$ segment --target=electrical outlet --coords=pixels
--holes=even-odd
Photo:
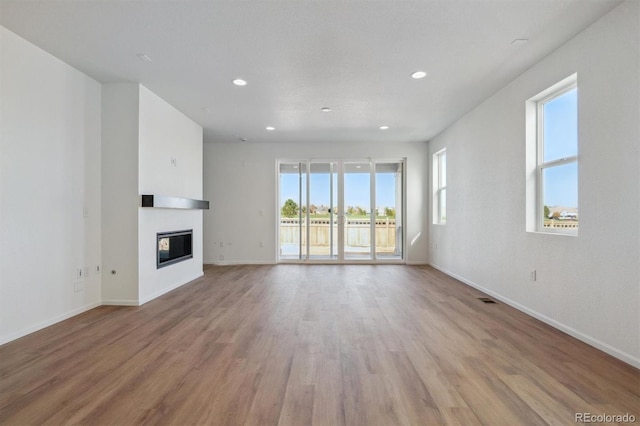
[[[533,268],[530,272],[530,280],[532,281],[536,281],[537,279],[537,271],[534,269]]]
[[[77,268],[76,271],[76,277],[77,279],[81,279],[84,278],[84,272],[83,268]]]
[[[98,274],[100,273],[100,265],[96,265],[96,270],[95,268],[96,274]]]

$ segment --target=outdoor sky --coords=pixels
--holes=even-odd
[[[545,142],[544,161],[548,161],[576,155],[578,150],[577,129],[577,88],[566,93],[544,104],[544,138]],[[578,207],[577,176],[578,172],[576,163],[546,169],[544,177],[544,206]],[[345,206],[358,206],[368,211],[370,203],[369,174],[364,173],[345,174]],[[376,207],[395,207],[395,178],[393,173],[376,173]],[[310,185],[310,204],[329,206],[329,173],[312,173]],[[281,174],[281,204],[290,197],[299,205],[299,180],[297,174]]]
[[[345,174],[345,206],[360,207],[368,211],[370,207],[370,189],[369,185],[370,175],[366,173]],[[376,207],[395,207],[395,173],[376,173]],[[311,173],[310,190],[310,204],[329,206],[330,202],[329,183],[329,173]],[[281,205],[285,201],[290,198],[299,204],[299,179],[297,174],[280,174],[281,182]],[[334,200],[338,198],[334,195]]]
[[[545,162],[577,155],[578,151],[577,124],[577,89],[574,89],[544,104],[544,153],[543,158]],[[544,183],[544,206],[578,207],[578,183],[577,178],[578,174],[577,163],[572,163],[567,165],[550,168],[545,170]]]

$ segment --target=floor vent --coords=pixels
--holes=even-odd
[[[483,297],[477,298],[484,303],[489,304],[495,304],[497,303],[493,300],[489,298],[485,297]]]

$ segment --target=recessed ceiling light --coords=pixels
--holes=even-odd
[[[417,71],[413,73],[412,72],[411,77],[414,79],[419,79],[423,78],[427,76],[427,73],[423,71]]]
[[[510,43],[513,45],[522,45],[527,43],[528,41],[528,39],[523,38],[521,39],[515,39]]]
[[[233,84],[237,85],[238,86],[244,86],[248,83],[246,81],[240,78],[238,78],[233,80]]]
[[[239,138],[240,141],[245,142],[247,141],[247,138]]]
[[[268,127],[267,125],[266,130],[271,131],[275,130],[275,127],[269,126]]]
[[[152,62],[151,58],[145,54],[143,53],[137,53],[136,55],[141,61],[149,63]]]
[[[383,125],[378,128],[381,130],[385,130],[389,129],[389,126],[385,125]]]
[[[320,110],[323,112],[330,112],[331,110],[332,109],[328,107],[324,107]]]

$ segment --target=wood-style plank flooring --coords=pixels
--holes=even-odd
[[[575,413],[632,414],[640,422],[640,371],[503,304],[485,304],[476,299],[485,295],[431,268],[394,265],[269,265],[206,267],[205,276],[141,307],[100,307],[0,347],[0,425],[45,424],[125,425],[136,424],[212,425],[397,425],[477,424],[502,425],[574,424]]]

